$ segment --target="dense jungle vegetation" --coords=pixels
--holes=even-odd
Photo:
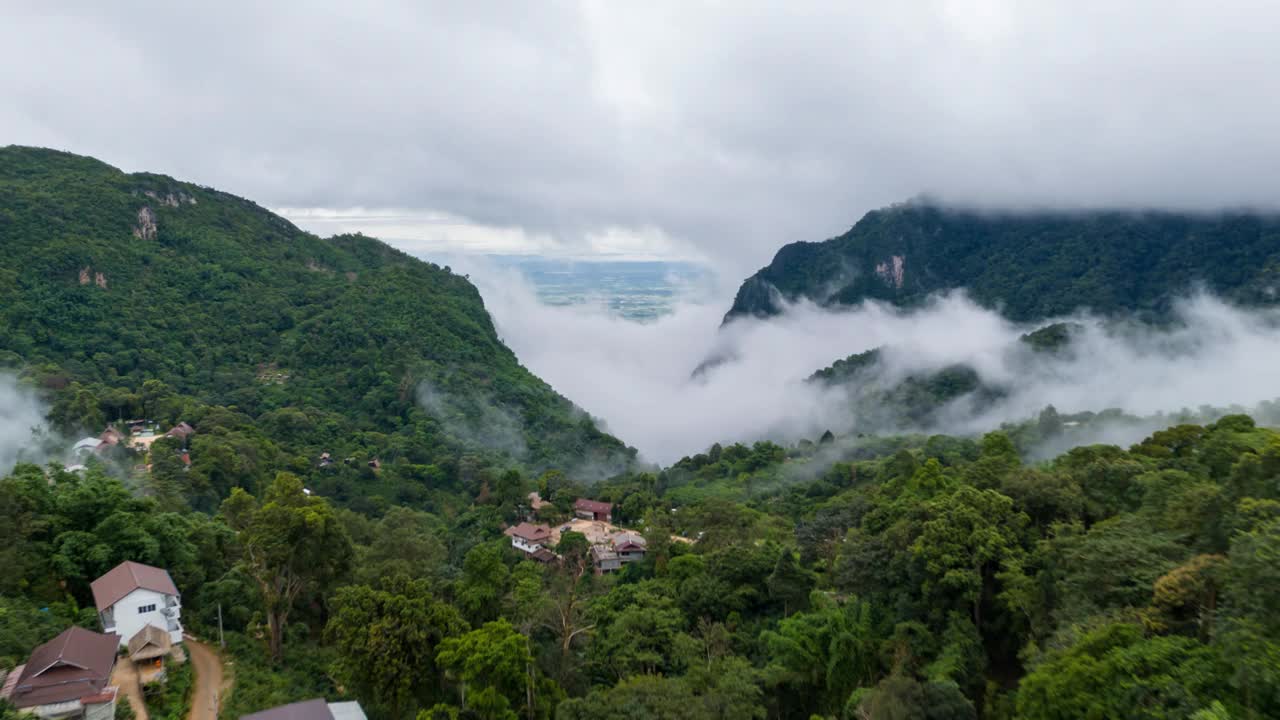
[[[616,502],[616,521],[647,533],[650,553],[617,575],[594,576],[579,535],[565,534],[562,565],[540,566],[512,548],[500,530],[526,513],[522,496],[536,487],[557,504],[541,514],[555,522],[586,489],[561,472],[501,474],[491,488],[457,487],[455,501],[433,511],[415,503],[356,507],[340,498],[304,494],[301,480],[284,467],[254,495],[235,487],[212,514],[188,509],[196,489],[178,483],[176,496],[138,495],[96,462],[83,476],[24,464],[0,483],[0,664],[13,661],[69,623],[94,624],[88,581],[125,558],[168,567],[184,595],[184,621],[198,632],[211,632],[220,602],[238,670],[225,717],[309,696],[357,697],[372,717],[473,718],[1267,718],[1280,713],[1280,436],[1240,414],[1205,425],[1174,425],[1129,448],[1088,445],[1035,465],[1019,460],[1019,447],[1064,430],[1052,417],[981,437],[826,438],[789,448],[769,444],[717,446],[659,472],[624,473],[592,488],[590,495]],[[263,596],[281,571],[304,578],[297,595]]]

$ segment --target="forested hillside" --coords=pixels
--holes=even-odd
[[[783,246],[771,263],[743,283],[725,320],[743,316],[767,317],[781,312],[782,303],[804,299],[826,306],[852,305],[871,299],[907,306],[939,291],[964,288],[974,300],[1017,321],[1035,321],[1086,309],[1102,314],[1135,313],[1160,319],[1169,309],[1171,300],[1199,288],[1243,304],[1275,303],[1280,272],[1280,217],[1244,212],[1197,215],[1164,212],[979,212],[951,209],[920,201],[869,212],[844,235],[821,242],[800,242]]]
[[[314,481],[336,495],[422,495],[440,486],[466,481],[467,467],[493,466],[621,468],[634,454],[522,366],[498,337],[476,289],[465,278],[359,235],[319,239],[247,200],[156,174],[126,174],[93,159],[47,150],[7,146],[0,156],[0,362],[51,393],[53,427],[65,433],[99,433],[107,422],[146,417],[167,426],[183,419],[196,427],[191,500],[210,508],[235,485],[254,489],[285,467],[308,474],[324,451],[359,468],[376,459],[385,472],[361,479],[343,463]]]
[[[892,718],[929,720],[1111,718],[1206,720],[1271,718],[1280,714],[1280,574],[1280,435],[1235,414],[1206,425],[1177,424],[1128,449],[1089,445],[1035,466],[1019,461],[1020,449],[1064,431],[1062,423],[1040,421],[975,438],[940,437],[824,438],[789,448],[771,444],[717,446],[657,473],[623,474],[594,489],[593,495],[614,502],[614,522],[642,529],[649,541],[647,556],[610,575],[594,575],[583,535],[565,533],[557,547],[561,561],[542,565],[510,545],[500,528],[525,516],[523,492],[535,488],[556,501],[537,516],[558,526],[582,488],[555,471],[534,479],[512,473],[460,515],[397,506],[357,513],[305,492],[298,478],[283,472],[256,497],[236,489],[213,514],[163,508],[154,497],[137,497],[96,465],[81,475],[22,465],[0,485],[0,669],[71,623],[96,626],[87,582],[124,558],[167,567],[183,593],[183,623],[196,634],[215,634],[220,607],[237,678],[222,710],[225,719],[308,696],[359,700],[371,718],[621,720]]]

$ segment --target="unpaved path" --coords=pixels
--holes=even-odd
[[[230,685],[230,678],[224,675],[222,662],[217,653],[210,647],[187,635],[185,639],[185,646],[195,674],[195,679],[189,720],[216,720],[219,707]]]
[[[111,684],[116,686],[125,694],[137,720],[150,720],[144,701],[139,678],[135,665],[128,657],[118,658],[111,677]]]

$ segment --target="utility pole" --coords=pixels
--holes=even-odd
[[[225,642],[223,634],[223,625],[222,616],[221,603],[218,603],[218,617],[219,637],[220,647],[225,650]]]

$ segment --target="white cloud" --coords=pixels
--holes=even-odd
[[[1280,373],[1272,359],[1280,355],[1280,316],[1271,311],[1244,312],[1203,296],[1181,303],[1181,326],[1167,330],[1109,325],[1085,316],[1070,318],[1087,326],[1076,353],[1062,360],[1042,360],[1028,368],[1019,352],[1019,336],[1035,327],[1014,324],[956,294],[943,297],[912,313],[873,303],[838,313],[801,303],[770,321],[740,320],[716,332],[724,302],[680,302],[671,315],[643,325],[617,317],[596,306],[549,306],[540,304],[515,272],[463,264],[481,290],[503,338],[530,369],[589,412],[605,420],[609,429],[649,459],[665,464],[703,450],[715,442],[814,439],[825,430],[871,432],[887,430],[852,415],[842,392],[829,392],[803,381],[813,372],[846,355],[885,345],[885,371],[876,381],[889,385],[908,373],[933,370],[957,363],[971,364],[989,382],[1009,385],[1010,396],[978,417],[965,412],[944,417],[943,425],[925,430],[959,434],[985,432],[1005,421],[1028,419],[1051,403],[1064,413],[1120,408],[1132,413],[1148,414],[1207,406],[1250,405],[1280,397]],[[690,372],[706,358],[730,351],[738,358],[694,380]],[[1144,425],[1108,439],[1131,443],[1153,428]]]
[[[9,472],[19,460],[27,457],[35,448],[37,437],[35,430],[45,424],[44,419],[47,411],[37,396],[31,389],[19,384],[11,374],[0,373],[0,477]]]
[[[694,247],[671,238],[658,228],[650,226],[638,228],[606,227],[578,236],[568,237],[530,231],[518,226],[501,227],[489,226],[444,212],[407,209],[329,208],[282,208],[273,209],[300,227],[322,236],[357,232],[379,238],[415,256],[431,259],[450,254],[505,255],[536,255],[549,257],[621,260],[643,260],[702,261],[706,258]]]

